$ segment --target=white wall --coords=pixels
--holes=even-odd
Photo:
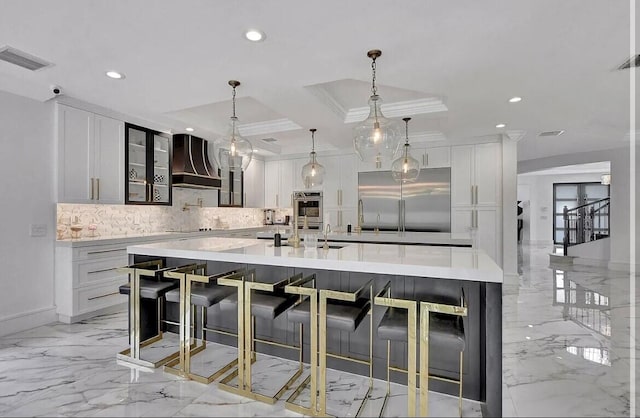
[[[53,123],[53,106],[49,103],[43,103],[0,91],[0,176],[3,180],[0,187],[1,202],[0,213],[2,225],[0,237],[0,264],[2,268],[0,300],[0,336],[54,321],[56,317],[53,296],[55,220],[54,179],[55,146]],[[30,237],[30,224],[46,225],[46,237]]]
[[[611,221],[611,258],[609,268],[627,269],[631,260],[630,251],[632,242],[640,243],[640,213],[636,207],[631,208],[629,196],[634,193],[637,197],[640,190],[640,153],[636,149],[635,173],[631,173],[630,154],[629,146],[619,148],[594,152],[575,153],[519,162],[518,172],[522,173],[554,167],[603,161],[611,161],[611,207],[610,211]],[[631,175],[635,175],[636,190],[630,190],[630,181]],[[640,245],[635,245],[636,267],[640,257]],[[630,222],[631,218],[635,219],[636,225],[635,231],[630,231]]]
[[[529,242],[533,244],[552,244],[553,238],[554,207],[553,204],[553,183],[590,182],[600,182],[600,174],[543,175],[532,175],[522,174],[518,176],[518,188],[524,190],[518,195],[518,200],[528,201],[523,215],[524,224],[523,233],[523,242]],[[526,195],[528,192],[528,200]]]

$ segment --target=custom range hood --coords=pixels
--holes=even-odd
[[[178,134],[173,136],[173,155],[172,178],[173,187],[204,189],[219,189],[221,186],[221,180],[216,171],[211,164],[208,156],[207,141],[201,138],[185,134]]]

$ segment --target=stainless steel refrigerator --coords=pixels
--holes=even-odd
[[[418,179],[413,183],[400,184],[394,181],[390,171],[360,172],[358,176],[358,189],[360,209],[362,213],[361,226],[364,230],[397,231],[442,232],[450,232],[451,228],[450,216],[451,199],[450,195],[451,169],[447,168],[427,168],[421,169]]]

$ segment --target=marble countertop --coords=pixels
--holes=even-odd
[[[67,247],[79,247],[95,245],[101,245],[123,243],[130,243],[148,241],[156,241],[166,239],[172,240],[177,239],[204,237],[218,237],[229,233],[246,231],[253,232],[263,231],[265,227],[251,227],[247,228],[214,229],[209,231],[169,231],[116,235],[89,237],[83,237],[76,239],[65,239],[56,241],[56,246]]]
[[[468,246],[472,245],[472,239],[452,239],[450,233],[428,232],[406,232],[384,231],[376,233],[372,231],[363,231],[359,233],[335,232],[330,232],[327,236],[328,241],[337,242],[354,242],[377,243],[406,244],[441,245]],[[291,235],[291,228],[278,228],[269,226],[268,230],[257,233],[257,238],[268,239],[272,239],[274,234],[279,230],[283,240],[287,238]],[[324,233],[317,231],[319,241],[324,239]],[[301,229],[299,234],[302,238],[303,233]]]
[[[272,241],[268,240],[236,238],[209,237],[151,243],[134,245],[127,247],[128,253],[133,254],[203,260],[330,270],[452,279],[499,283],[503,282],[503,272],[485,252],[478,249],[454,247],[359,243],[344,243],[332,245],[339,248],[305,250],[304,246],[297,248],[286,246],[274,247]]]

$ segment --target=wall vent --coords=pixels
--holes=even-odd
[[[261,140],[268,143],[273,143],[277,141],[277,139],[271,137],[269,138],[262,138]]]
[[[562,135],[565,131],[563,130],[556,130],[552,131],[547,131],[539,133],[538,137],[549,137]]]
[[[628,59],[621,65],[617,68],[618,70],[622,70],[638,67],[640,66],[640,54],[636,55],[635,55]]]
[[[52,64],[40,58],[9,46],[0,47],[0,60],[13,64],[32,71],[37,71],[41,69],[52,65]]]

